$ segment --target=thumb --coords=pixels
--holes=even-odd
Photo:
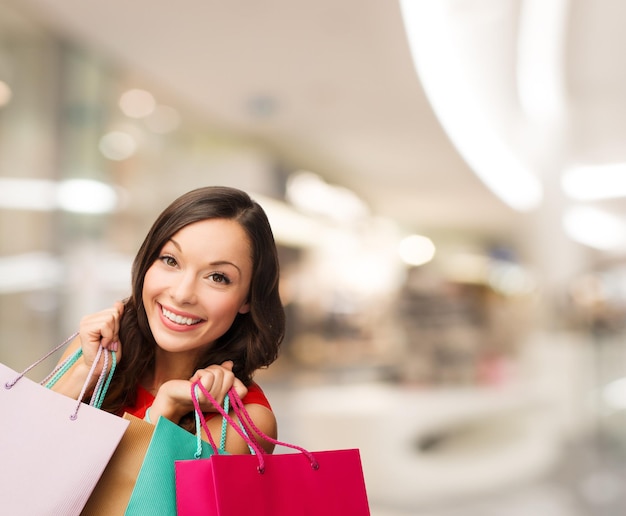
[[[231,360],[227,360],[221,364],[221,367],[223,367],[229,370],[230,371],[232,371],[234,364],[235,363]]]

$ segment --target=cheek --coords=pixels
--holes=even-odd
[[[152,285],[151,276],[151,269],[149,269],[146,273],[144,277],[144,280],[142,290],[142,298],[144,298],[148,297],[151,289],[151,283]]]
[[[244,301],[234,296],[228,299],[213,299],[209,302],[205,303],[206,310],[214,315],[212,316],[220,320],[229,327],[235,319]]]
[[[158,289],[159,281],[159,276],[156,272],[152,266],[146,273],[144,279],[142,290],[142,299],[144,300],[144,304],[149,301],[151,297],[153,297]]]

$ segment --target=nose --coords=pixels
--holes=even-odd
[[[170,294],[171,298],[179,305],[192,304],[196,302],[196,279],[194,274],[186,272],[181,272],[180,275],[177,275],[175,283],[171,285]]]

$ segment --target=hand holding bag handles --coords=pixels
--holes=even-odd
[[[0,410],[3,419],[0,425],[0,495],[0,506],[3,513],[15,516],[79,515],[82,509],[126,430],[129,421],[98,409],[103,400],[114,369],[107,373],[109,359],[114,360],[114,354],[100,347],[93,365],[77,400],[67,397],[25,377],[26,373],[51,355],[76,336],[76,333],[20,374],[0,363]],[[42,383],[51,386],[67,371],[80,355],[78,351],[57,367]],[[89,406],[82,403],[98,362],[102,357],[104,364]]]
[[[301,447],[276,440],[266,435],[257,428],[247,412],[235,390],[229,391],[234,413],[247,429],[243,431],[216,402],[201,384],[197,383],[192,388],[192,396],[195,400],[196,385],[223,417],[255,451],[255,455],[214,455],[208,459],[176,461],[176,487],[178,516],[214,515],[219,516],[239,516],[243,514],[254,514],[258,516],[317,516],[321,514],[328,516],[366,516],[370,514],[360,457],[358,449],[311,452]],[[275,454],[266,454],[252,436],[252,431],[262,438],[277,445],[294,449],[299,453]]]

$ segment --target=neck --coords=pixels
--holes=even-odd
[[[173,353],[157,348],[155,356],[155,362],[154,369],[151,374],[147,375],[143,382],[143,387],[155,395],[161,385],[170,380],[187,380],[191,378],[195,372],[196,356],[192,353]]]

